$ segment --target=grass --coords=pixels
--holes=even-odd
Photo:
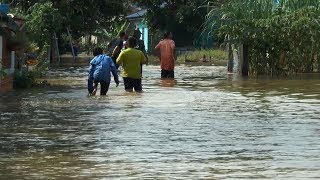
[[[201,50],[189,51],[189,52],[182,54],[178,55],[177,59],[177,63],[179,64],[190,63],[208,63],[218,65],[226,65],[227,63],[227,57],[226,52],[225,50],[217,49],[203,49]],[[160,63],[159,62],[159,58],[156,56],[151,56],[153,55],[149,56],[149,63],[154,64]]]
[[[218,49],[207,49],[205,50],[201,50],[191,51],[185,54],[183,54],[179,55],[177,61],[180,62],[191,62],[206,61],[210,61],[211,58],[211,61],[223,60],[227,60],[226,53],[224,50]]]

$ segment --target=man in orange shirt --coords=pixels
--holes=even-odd
[[[176,46],[175,48],[175,43],[172,39],[173,36],[171,32],[167,32],[164,36],[164,39],[159,42],[156,46],[155,48],[156,52],[159,52],[160,51],[161,71],[161,78],[174,78],[174,70],[175,56],[175,52]]]

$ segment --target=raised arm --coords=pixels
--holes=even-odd
[[[122,48],[123,47],[117,46],[116,46],[112,53],[112,57],[114,58],[119,52],[120,54],[120,52]]]
[[[112,58],[114,58],[120,53],[123,46],[123,41],[120,39],[118,39],[116,43],[116,46],[112,53]]]

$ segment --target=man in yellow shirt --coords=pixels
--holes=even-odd
[[[142,88],[141,79],[142,75],[141,70],[141,65],[146,63],[146,58],[142,51],[135,49],[136,45],[137,45],[137,41],[134,37],[130,37],[127,42],[128,48],[121,52],[119,56],[116,61],[117,64],[122,65],[123,72],[122,73],[123,78],[124,82],[125,90],[129,92],[133,92],[133,88],[136,92],[142,92]]]

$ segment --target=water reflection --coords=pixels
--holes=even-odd
[[[160,86],[163,87],[173,87],[177,84],[177,80],[173,79],[161,79],[160,82]]]
[[[86,89],[86,68],[75,68],[49,71],[48,80],[53,86],[26,91],[18,91],[0,97],[0,174],[2,179],[174,179],[208,179],[271,178],[297,179],[318,178],[320,170],[319,162],[320,156],[320,130],[319,111],[320,105],[319,78],[261,79],[239,79],[229,78],[224,67],[177,66],[175,80],[159,80],[159,69],[155,66],[147,66],[144,70],[143,87],[145,92],[141,94],[126,93],[121,84],[118,88],[111,86],[107,96],[88,97]]]

